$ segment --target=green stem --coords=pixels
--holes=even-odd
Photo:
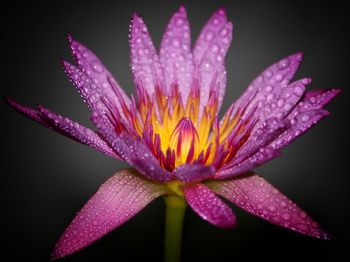
[[[164,262],[181,262],[181,244],[182,228],[184,216],[187,204],[183,198],[177,195],[169,195],[165,197],[166,209],[165,232],[164,246],[165,250],[164,255]]]

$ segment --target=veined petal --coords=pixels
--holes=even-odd
[[[216,12],[215,12],[203,28],[196,42],[193,53],[199,76],[201,89],[200,96],[200,108],[199,113],[201,114],[204,106],[208,102],[210,90],[213,89],[217,92],[218,100],[219,104],[217,109],[219,110],[224,96],[227,78],[224,60],[232,39],[232,23],[227,21],[226,15],[224,9],[220,9]]]
[[[119,85],[112,75],[95,54],[85,46],[80,43],[74,39],[71,35],[68,35],[68,39],[71,50],[76,62],[81,70],[97,85],[99,90],[101,94],[110,98],[117,103],[119,109],[121,109],[121,106],[119,102],[118,96],[113,88],[117,88],[120,95],[127,105],[131,104],[130,103],[130,99]],[[114,82],[114,86],[111,85],[110,81]],[[121,115],[123,116],[122,110],[120,110]]]
[[[233,203],[250,213],[266,220],[270,222],[286,228],[300,233],[318,238],[326,239],[330,239],[330,235],[322,229],[320,227],[310,216],[294,203],[265,180],[253,173],[248,174],[248,175],[227,181],[218,181],[212,182],[207,186],[216,193],[224,197]]]
[[[265,106],[278,97],[281,92],[283,88],[287,87],[289,83],[295,74],[298,67],[302,59],[302,53],[296,53],[285,58],[272,65],[265,70],[254,80],[252,82],[245,91],[235,103],[235,110],[231,113],[233,114],[243,106],[247,107],[245,111],[247,115],[251,108],[257,105],[258,107],[254,114],[257,119],[259,119],[263,116],[262,113]]]
[[[65,231],[58,241],[52,254],[52,258],[55,259],[69,255],[89,245],[116,228],[134,216],[152,201],[159,196],[167,193],[166,187],[147,180],[139,176],[135,170],[131,169],[126,169],[118,172],[106,181],[79,212]]]
[[[273,149],[271,145],[266,147],[260,148],[259,150],[252,155],[244,159],[244,160],[240,162],[236,162],[236,161],[227,165],[225,165],[215,174],[215,178],[218,179],[225,179],[240,175],[249,171],[279,156],[280,156],[280,151],[276,149]]]
[[[230,207],[226,204],[207,187],[202,184],[195,184],[182,187],[187,202],[196,213],[205,220],[214,225],[220,227],[225,228],[229,228],[234,226],[236,221],[236,217]]]
[[[160,86],[160,88],[164,88],[164,75],[162,67],[159,58],[152,41],[147,28],[141,17],[134,13],[133,19],[131,24],[130,35],[131,66],[133,76],[134,80],[136,86],[143,85],[144,89],[147,91],[150,96],[155,92],[155,86]]]
[[[209,178],[213,176],[215,172],[215,168],[211,166],[204,166],[201,164],[184,164],[174,169],[172,173],[175,177],[182,181],[187,182],[196,182]]]
[[[39,107],[38,110],[29,108],[23,105],[22,105],[11,99],[7,99],[8,103],[18,111],[28,117],[45,126],[50,128],[55,131],[83,144],[95,149],[105,154],[115,158],[120,159],[120,158],[107,144],[97,133],[90,129],[81,125],[78,123],[69,119],[69,118],[58,115],[42,107]]]
[[[160,49],[160,59],[164,68],[166,86],[169,87],[173,84],[177,84],[182,97],[183,104],[186,104],[192,82],[193,76],[194,65],[191,50],[191,39],[190,28],[185,8],[182,5],[179,10],[173,15],[162,38]]]
[[[109,144],[120,156],[124,160],[135,167],[138,171],[148,178],[153,180],[165,182],[170,181],[173,177],[170,172],[162,168],[159,163],[145,143],[141,140],[126,133],[123,133],[119,135],[105,123],[108,121],[104,115],[99,115],[96,113],[91,116],[92,121]]]

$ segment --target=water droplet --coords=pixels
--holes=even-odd
[[[89,53],[86,49],[82,54],[83,57],[86,58],[89,56]]]
[[[276,75],[276,81],[280,82],[281,81],[283,80],[284,76],[284,75],[280,73]]]
[[[308,122],[310,120],[310,116],[307,114],[306,114],[302,116],[302,121],[304,122]]]
[[[204,60],[202,63],[202,69],[206,71],[206,72],[210,72],[212,70],[212,66],[209,60]]]
[[[303,220],[304,219],[307,217],[307,213],[303,211],[301,213],[300,211],[300,216]]]
[[[268,84],[265,88],[266,93],[267,92],[271,92],[273,90],[273,86],[269,85]]]
[[[172,43],[172,46],[176,48],[178,48],[180,45],[180,41],[176,38],[174,38],[171,43]]]
[[[277,211],[276,210],[276,207],[274,205],[270,205],[269,207],[268,205],[268,209],[273,212]]]
[[[292,103],[286,103],[284,107],[285,110],[288,111],[292,109],[293,105]]]
[[[267,78],[271,78],[273,74],[270,70],[267,70],[264,74],[265,77]]]
[[[224,28],[221,29],[219,33],[221,37],[223,37],[227,36],[228,33],[228,29],[224,27]]]
[[[282,70],[283,69],[287,68],[290,64],[290,60],[288,58],[281,60],[278,64],[278,68]]]
[[[182,18],[180,17],[178,17],[175,22],[176,26],[180,26],[183,25],[184,22]]]
[[[267,96],[267,100],[270,101],[274,99],[275,98],[275,94],[268,94]]]
[[[282,215],[282,218],[285,220],[289,220],[291,218],[291,214],[290,213],[286,213]]]
[[[293,91],[295,95],[300,96],[304,93],[304,88],[301,86],[295,86]]]
[[[211,49],[210,49],[212,53],[216,54],[217,53],[219,52],[220,46],[218,44],[214,43],[211,47]]]
[[[279,99],[277,103],[278,106],[281,107],[282,107],[285,102],[285,100],[283,99]]]
[[[218,25],[220,21],[219,20],[218,18],[214,18],[212,21],[213,26],[214,25]]]
[[[315,97],[311,97],[309,100],[310,103],[314,104],[316,102],[316,98]]]
[[[103,68],[101,64],[98,60],[93,60],[95,61],[92,61],[90,65],[93,70],[98,73],[99,73],[103,72]]]
[[[208,41],[208,42],[212,40],[214,36],[214,33],[211,31],[207,31],[206,35],[205,36],[205,40]]]

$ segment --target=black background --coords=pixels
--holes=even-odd
[[[285,150],[283,156],[258,169],[259,173],[301,206],[326,228],[339,238],[335,241],[321,241],[293,233],[267,223],[233,207],[238,219],[238,226],[232,230],[223,230],[213,227],[197,217],[192,211],[187,212],[184,228],[183,247],[183,261],[247,261],[254,259],[276,261],[302,261],[311,259],[321,261],[340,261],[342,256],[348,256],[349,242],[349,174],[346,167],[349,162],[349,140],[348,136],[349,104],[349,11],[343,1],[200,1],[130,1],[92,2],[48,1],[44,4],[26,4],[15,2],[6,7],[2,6],[1,22],[2,32],[1,94],[32,106],[40,104],[89,126],[88,110],[65,76],[58,62],[60,57],[71,59],[65,36],[69,31],[77,39],[91,48],[105,63],[129,94],[133,90],[129,65],[128,28],[130,19],[134,10],[143,15],[157,47],[170,15],[184,2],[192,28],[192,40],[196,37],[208,17],[219,7],[225,7],[229,17],[234,23],[234,39],[226,60],[228,72],[228,85],[223,110],[230,104],[262,69],[281,58],[297,51],[304,51],[305,57],[297,77],[309,76],[313,78],[310,88],[327,88],[340,87],[344,91],[328,108],[333,114]],[[18,114],[2,101],[0,105],[1,109],[2,154],[1,189],[1,261],[48,261],[53,245],[75,214],[96,190],[103,181],[126,165],[50,131]],[[61,261],[160,261],[162,257],[162,246],[164,211],[163,199],[158,199],[127,223],[84,250]]]

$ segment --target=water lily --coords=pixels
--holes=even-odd
[[[232,23],[228,21],[224,9],[220,9],[213,14],[203,28],[192,50],[191,48],[190,29],[185,9],[181,7],[172,17],[162,38],[159,53],[155,49],[145,24],[140,16],[134,14],[130,29],[131,67],[136,91],[134,96],[128,97],[118,83],[93,52],[69,35],[68,41],[77,65],[62,61],[65,72],[91,110],[91,119],[98,131],[92,130],[41,106],[31,109],[8,98],[9,104],[28,117],[60,133],[116,159],[128,162],[133,168],[119,171],[104,183],[76,216],[60,238],[52,254],[52,258],[61,258],[82,249],[118,227],[135,215],[157,197],[164,196],[166,205],[165,257],[166,261],[178,261],[180,257],[181,231],[185,209],[188,204],[201,218],[218,227],[229,228],[235,226],[236,218],[232,210],[219,196],[224,198],[250,213],[270,222],[299,233],[322,239],[329,239],[330,235],[319,226],[309,215],[270,184],[250,170],[280,155],[281,150],[330,113],[322,108],[339,93],[338,89],[305,91],[305,87],[312,81],[309,77],[291,82],[302,58],[302,53],[290,55],[267,68],[252,82],[238,100],[233,103],[220,120],[218,114],[226,89],[226,73],[224,59],[231,42],[232,34]]]

